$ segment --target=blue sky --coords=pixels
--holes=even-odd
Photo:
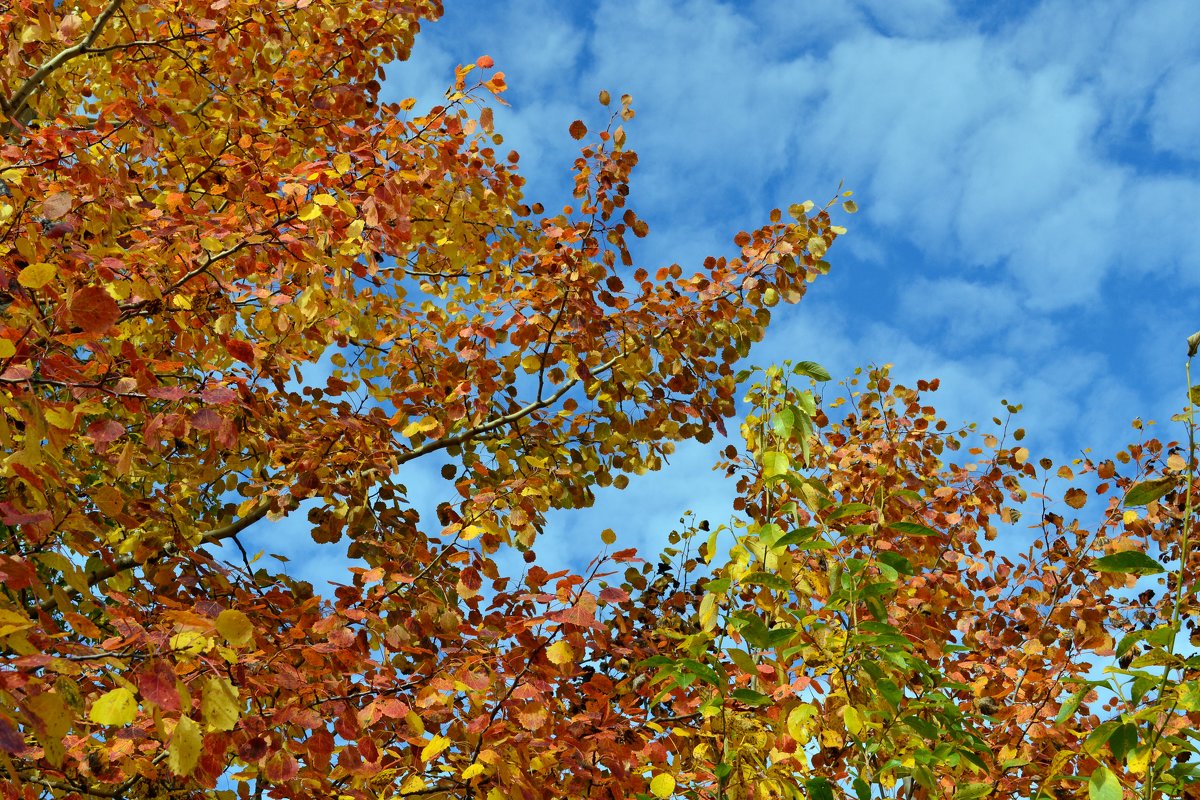
[[[812,359],[839,377],[870,363],[893,363],[900,379],[942,378],[936,405],[951,422],[990,420],[1004,399],[1025,404],[1020,418],[1033,453],[1067,460],[1087,446],[1106,453],[1133,438],[1132,418],[1167,420],[1182,402],[1185,337],[1200,327],[1200,5],[1192,0],[960,3],[943,0],[862,0],[830,2],[655,0],[447,2],[445,18],[421,32],[411,61],[389,67],[386,93],[434,105],[453,79],[453,67],[487,53],[507,75],[509,108],[496,108],[496,127],[520,154],[529,196],[552,208],[569,200],[570,166],[579,146],[566,131],[575,118],[599,127],[607,117],[595,100],[599,89],[632,94],[637,116],[626,128],[639,157],[630,203],[652,228],[636,254],[641,265],[697,267],[706,255],[732,254],[732,235],[765,222],[770,209],[809,199],[823,204],[844,180],[861,207],[828,257],[834,268],[797,307],[777,308],[773,326],[750,360]],[[717,522],[728,520],[732,486],[712,471],[715,445],[682,447],[667,470],[634,480],[625,492],[602,492],[595,509],[556,515],[536,549],[543,564],[587,560],[599,546],[599,530],[612,526],[623,544],[657,550],[683,511],[692,508]],[[451,496],[433,467],[401,477],[423,509]],[[293,571],[316,576],[330,566],[296,532]]]

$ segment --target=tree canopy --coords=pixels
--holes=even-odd
[[[600,797],[1056,797],[1087,791],[1094,800],[1191,794],[1199,690],[1185,634],[1195,618],[1194,447],[1147,440],[1115,455],[1059,467],[1034,460],[1005,421],[997,434],[947,426],[924,398],[936,381],[904,389],[880,368],[838,400],[815,363],[738,371],[777,304],[798,302],[840,233],[827,208],[801,202],[732,237],[731,252],[690,268],[637,266],[629,242],[649,232],[630,204],[632,98],[600,94],[597,130],[575,121],[574,204],[554,214],[524,195],[519,160],[492,125],[506,82],[487,55],[459,68],[441,106],[381,101],[382,82],[441,8],[434,0],[222,1],[15,3],[0,13],[5,70],[0,78],[0,630],[0,784],[5,798]],[[547,512],[590,505],[596,491],[661,466],[678,441],[723,435],[749,379],[749,413],[723,464],[739,493],[731,527],[687,517],[661,556],[614,548],[614,532],[581,575],[545,570],[533,551]],[[245,550],[238,537],[252,527],[299,515],[317,543],[342,547],[359,563],[326,595]],[[439,465],[449,497],[432,520],[419,518],[404,484],[419,460]],[[1065,517],[1043,482],[1049,474],[1072,484],[1060,501],[1072,510],[1104,505],[1087,523]],[[496,553],[523,551],[524,573],[502,574]]]

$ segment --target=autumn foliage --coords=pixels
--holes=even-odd
[[[459,68],[442,106],[381,102],[383,65],[406,58],[421,24],[441,14],[434,0],[83,2],[15,3],[0,9],[0,476],[0,792],[5,798],[296,797],[694,797],[1014,797],[1188,793],[1200,692],[1183,628],[1195,618],[1192,449],[1146,441],[1108,460],[1084,459],[1055,473],[1004,434],[949,430],[923,398],[935,384],[905,389],[878,370],[843,403],[809,388],[829,377],[814,363],[756,373],[741,447],[728,446],[724,464],[740,495],[727,560],[721,526],[690,518],[661,556],[604,548],[580,576],[539,567],[533,548],[547,512],[590,505],[595,491],[660,466],[678,441],[722,435],[750,374],[735,371],[779,303],[799,301],[841,229],[810,203],[794,205],[695,271],[636,267],[628,242],[649,232],[628,201],[636,155],[625,145],[632,100],[602,93],[599,131],[578,120],[564,133],[580,141],[573,206],[552,214],[522,195],[523,180],[491,118],[506,84],[489,57]],[[346,549],[361,564],[322,594],[244,551],[238,534],[299,515],[317,542]],[[448,497],[434,520],[417,517],[404,481],[419,459],[440,466]],[[1088,525],[1069,518],[1042,481],[1048,470],[1069,482],[1062,503],[1092,513]],[[497,552],[524,551],[524,574],[500,574]]]

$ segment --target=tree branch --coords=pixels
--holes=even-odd
[[[96,19],[95,23],[85,38],[76,44],[63,50],[45,62],[28,78],[17,92],[5,102],[6,112],[10,118],[4,125],[5,137],[11,132],[12,126],[11,119],[19,116],[32,95],[40,87],[44,80],[69,61],[86,53],[91,46],[101,34],[112,17],[119,9],[124,0],[110,0],[109,4]]]

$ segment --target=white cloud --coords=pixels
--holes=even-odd
[[[1157,148],[1191,160],[1200,160],[1200,105],[1197,101],[1200,90],[1200,62],[1192,62],[1175,66],[1166,76],[1155,92],[1149,115],[1150,129],[1153,143]]]

